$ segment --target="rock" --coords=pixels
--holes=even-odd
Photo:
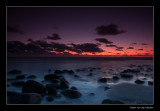
[[[73,86],[69,89],[74,90],[79,90],[75,87]]]
[[[33,80],[28,80],[24,85],[22,89],[22,92],[25,93],[38,93],[42,95],[40,96],[44,96],[46,93],[46,88],[40,83]]]
[[[46,100],[47,98],[47,102],[48,100],[50,102],[54,100],[55,99],[51,96],[47,96]]]
[[[61,92],[64,96],[74,99],[75,98],[79,98],[83,95],[78,91],[72,90],[68,89],[70,90],[65,90]]]
[[[90,73],[86,76],[93,76],[93,73]]]
[[[36,93],[24,93],[12,92],[8,91],[7,94],[7,104],[40,104],[42,99],[41,95]]]
[[[8,74],[21,74],[21,71],[16,69],[9,71]]]
[[[107,78],[102,78],[97,81],[99,82],[107,82]]]
[[[152,85],[151,86],[153,85],[153,81],[148,81],[148,85]]]
[[[134,82],[137,84],[143,84],[145,82],[143,81],[138,79]]]
[[[50,80],[50,81],[54,79],[60,79],[60,77],[55,74],[48,74],[50,75],[45,75],[44,78],[46,80]]]
[[[49,95],[56,95],[57,93],[57,89],[53,86],[55,85],[49,84],[47,84],[46,87],[47,90]]]
[[[46,86],[49,85],[53,86],[54,88],[59,89],[60,87],[61,86],[57,83],[54,83],[50,84],[46,84]]]
[[[20,87],[24,86],[25,82],[23,81],[14,81],[16,82],[12,82],[11,85],[18,87]]]
[[[59,70],[55,70],[54,74],[61,74],[65,72]]]
[[[70,74],[74,74],[74,71],[73,70],[69,70],[68,73]]]
[[[57,83],[61,82],[57,79],[54,79],[50,81],[53,83]]]
[[[137,73],[141,72],[137,69],[127,69],[121,72],[122,73]]]
[[[119,75],[123,78],[133,78],[133,75],[129,74],[121,74]]]
[[[69,86],[67,82],[62,80],[60,83],[60,88],[63,89],[69,88]]]
[[[118,76],[114,76],[112,77],[114,80],[118,80],[120,78]]]
[[[90,96],[94,96],[96,94],[94,93],[89,93]]]
[[[102,104],[125,104],[123,102],[115,100],[105,99],[102,101]]]
[[[75,74],[74,75],[75,78],[80,78],[80,76]]]
[[[103,90],[107,90],[111,88],[107,86],[103,88],[105,89]]]
[[[147,71],[148,72],[152,72],[154,70],[151,68],[147,68],[146,72]]]
[[[17,78],[15,79],[24,79],[25,77],[25,75],[20,75],[15,77]]]
[[[37,77],[35,75],[31,75],[26,78],[30,79],[35,79]]]

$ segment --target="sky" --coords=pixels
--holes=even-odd
[[[153,7],[7,7],[7,56],[42,56],[46,57],[63,56],[82,56],[111,57],[152,57],[153,55]]]

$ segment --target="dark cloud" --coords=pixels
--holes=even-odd
[[[111,45],[113,44],[109,45],[106,45],[106,47],[116,47],[117,49],[117,45]]]
[[[114,42],[110,41],[106,40],[108,39],[102,38],[96,38],[95,40],[102,43],[108,44],[112,44]]]
[[[77,44],[72,44],[74,43],[70,44],[75,48],[73,49],[80,50],[82,52],[93,52],[91,53],[98,52],[103,52],[105,51],[98,47],[99,45],[93,43],[89,43]]]
[[[147,45],[149,44],[143,43],[141,44],[143,45]]]
[[[17,25],[16,27],[10,26],[8,24],[7,28],[7,32],[11,33],[24,34],[24,32],[22,30],[18,29]]]
[[[126,49],[134,49],[134,47],[129,47]]]
[[[120,51],[124,51],[121,49],[124,49],[124,47],[116,47],[117,48],[114,50]]]
[[[137,49],[140,50],[144,50],[142,49]]]
[[[51,35],[53,36],[47,36],[47,39],[54,40],[60,40],[61,39],[59,35],[55,33],[53,34]]]
[[[131,43],[131,45],[137,45],[137,43]]]
[[[98,35],[118,35],[119,34],[127,32],[124,30],[118,30],[118,26],[114,24],[108,24],[110,25],[105,25],[97,26],[95,30],[96,30]]]

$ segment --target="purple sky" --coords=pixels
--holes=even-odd
[[[129,47],[134,47],[134,52],[140,49],[144,49],[143,53],[154,53],[149,51],[153,50],[153,7],[7,7],[7,25],[15,29],[7,32],[7,41],[19,41],[27,44],[27,41],[30,37],[33,41],[40,40],[44,40],[48,42],[48,43],[53,42],[66,44],[75,43],[73,44],[94,43],[100,43],[94,39],[99,38],[104,38],[108,40],[113,42],[113,44],[119,47],[123,47],[126,49]],[[126,32],[113,35],[109,34],[101,35],[96,33],[96,27],[104,25],[104,26],[108,26],[109,24],[113,24],[117,25],[119,31],[122,30]],[[57,34],[61,39],[57,40],[45,39],[53,34]],[[112,49],[105,46],[102,42],[99,47],[106,51],[113,51],[113,47]],[[133,52],[127,52],[130,56]],[[131,43],[137,43],[136,46]],[[143,46],[142,43],[148,44]],[[119,51],[123,56],[124,52],[122,53]]]

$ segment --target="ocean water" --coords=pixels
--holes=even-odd
[[[104,99],[112,99],[121,101],[125,103],[126,104],[138,104],[140,100],[141,102],[139,103],[144,104],[153,104],[153,86],[148,85],[148,81],[153,81],[154,76],[152,71],[147,72],[147,68],[152,68],[153,70],[153,60],[144,58],[139,59],[131,58],[76,58],[62,58],[58,57],[56,58],[8,58],[7,61],[7,72],[11,71],[9,70],[17,69],[22,71],[22,74],[24,74],[27,76],[31,75],[35,75],[38,76],[34,80],[39,82],[43,84],[43,85],[48,84],[48,82],[44,82],[44,75],[51,74],[49,73],[54,73],[55,70],[73,70],[75,74],[79,76],[79,78],[77,78],[72,75],[66,74],[68,73],[63,74],[66,80],[70,83],[70,87],[74,86],[78,88],[78,89],[82,94],[81,98],[75,99],[71,99],[61,95],[61,97],[55,97],[53,102],[49,102],[46,100],[46,96],[44,96],[42,101],[41,104],[101,104]],[[128,98],[124,98],[120,93],[118,97],[116,93],[118,93],[118,89],[117,87],[115,91],[115,86],[119,85],[122,87],[124,83],[126,88],[125,90],[127,90],[126,83],[130,86],[137,85],[141,89],[146,91],[146,87],[148,92],[145,98],[151,98],[148,100],[139,97],[140,93],[143,93],[141,92],[137,92],[132,98],[130,92],[128,92]],[[143,66],[143,70],[139,71],[141,72],[137,74],[131,73],[134,75],[132,79],[125,79],[120,76],[120,72],[121,72],[127,69],[139,69],[139,66]],[[15,87],[11,85],[6,90],[21,92],[21,87]],[[104,77],[108,79],[107,83],[101,83],[97,82],[97,80]],[[144,80],[145,84],[136,84],[134,80],[139,79]],[[120,77],[120,79],[116,81],[111,78],[115,75],[119,77]],[[7,74],[7,79],[11,78],[15,78],[15,76]],[[110,89],[106,90],[105,89],[106,86],[110,87]],[[7,84],[11,84],[12,81],[7,81]],[[91,72],[93,76],[88,76]],[[28,79],[26,78],[22,81],[27,81]],[[136,90],[135,86],[132,90]],[[94,95],[90,95],[90,93],[94,93]],[[89,69],[94,68],[94,71]],[[51,69],[51,72],[48,72],[49,69]],[[59,95],[61,90],[58,90]],[[79,69],[82,71],[77,71],[77,69]],[[122,92],[127,92],[125,91],[120,91]],[[126,93],[125,93],[126,97],[127,95]],[[114,95],[110,94],[113,93]],[[113,91],[112,89],[113,86]]]

